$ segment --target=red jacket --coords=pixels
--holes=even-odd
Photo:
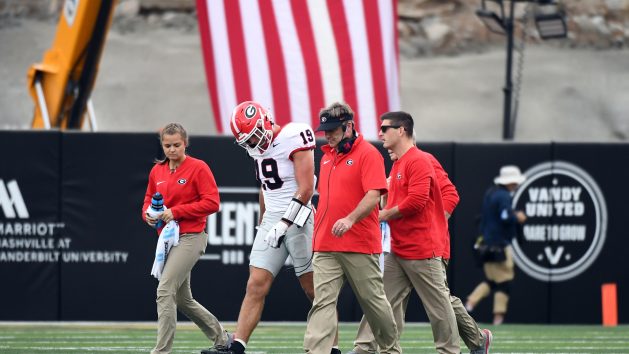
[[[460,199],[456,188],[450,180],[445,170],[436,158],[431,154],[427,152],[424,152],[429,158],[433,166],[438,184],[439,184],[441,193],[444,210],[450,214],[452,214]],[[446,244],[445,253],[443,257],[445,259],[450,259],[450,236],[448,230],[448,236],[446,239]]]
[[[377,254],[382,253],[381,236],[378,218],[378,206],[376,205],[370,214],[355,224],[342,237],[337,237],[332,234],[332,227],[336,221],[347,216],[353,211],[369,190],[379,190],[382,194],[386,193],[386,179],[383,158],[376,148],[359,135],[348,154],[340,154],[327,145],[322,147],[324,154],[320,162],[318,189],[320,195],[315,218],[315,227],[313,239],[313,249],[317,252],[351,252],[369,254]]]
[[[430,157],[414,146],[394,163],[390,174],[391,178],[389,193],[386,209],[397,206],[403,217],[389,221],[391,232],[391,244],[392,252],[403,259],[425,259],[435,257],[443,257],[447,254],[446,249],[448,233],[440,187]]]
[[[205,230],[207,220],[207,216],[218,211],[220,202],[218,189],[213,175],[207,164],[201,160],[187,156],[175,172],[171,174],[168,163],[156,164],[151,170],[142,210],[142,216],[145,220],[145,211],[149,206],[154,192],[160,192],[164,198],[164,205],[173,211],[174,220],[179,221],[180,233],[198,233]]]

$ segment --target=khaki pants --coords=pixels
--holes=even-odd
[[[190,286],[190,278],[191,270],[205,250],[208,236],[205,232],[196,234],[185,234],[180,236],[179,245],[172,248],[168,256],[157,290],[157,299],[158,325],[157,344],[150,354],[167,354],[171,352],[174,339],[178,309],[197,325],[211,342],[218,344],[226,344],[227,336],[223,328],[214,315],[193,299]]]
[[[486,279],[497,284],[514,280],[514,265],[511,245],[505,248],[506,261],[500,262],[490,262],[484,263],[483,267]],[[487,282],[483,281],[478,285],[468,297],[468,301],[474,306],[491,293],[491,288]],[[502,291],[496,291],[494,295],[493,314],[506,314],[509,299],[509,295]]]
[[[462,302],[459,298],[451,294],[450,295],[450,301],[454,310],[457,323],[457,327],[460,335],[469,350],[473,350],[480,347],[483,339],[481,330],[475,320],[470,316]],[[447,271],[449,260],[442,260],[445,268]],[[446,278],[446,286],[449,288],[447,281],[447,275]]]
[[[391,304],[398,329],[400,334],[403,328],[406,309],[411,290],[415,289],[422,302],[431,324],[435,346],[438,353],[458,354],[460,350],[459,333],[449,291],[446,280],[445,266],[440,258],[434,258],[422,260],[404,260],[392,254],[385,256],[384,285],[387,298]],[[368,324],[361,321],[355,343],[357,352],[376,352],[372,334]]]
[[[319,354],[329,354],[331,350],[338,325],[336,307],[340,291],[345,281],[348,280],[368,321],[374,330],[375,340],[381,348],[381,353],[402,353],[399,345],[397,328],[390,305],[387,301],[383,286],[382,277],[379,269],[378,254],[373,255],[354,253],[330,252],[315,252],[313,261],[314,273],[315,301],[308,315],[308,321],[304,341],[304,348],[306,353]]]
[[[473,350],[479,348],[483,339],[481,330],[475,321],[468,313],[460,299],[450,293],[450,301],[456,317],[457,326],[460,336],[465,343],[468,349]],[[378,351],[376,342],[372,340],[372,335],[370,343],[365,340],[370,340],[369,336],[363,335],[364,338],[356,338],[354,351],[361,354],[372,353],[377,353]],[[402,306],[402,313],[394,312],[396,322],[401,336],[404,318],[406,313],[408,302],[410,298],[410,290],[408,295],[404,300]],[[358,333],[370,333],[371,330],[363,317],[360,324]],[[442,260],[446,269],[448,265],[448,261]],[[446,277],[446,286],[448,286],[447,281]]]
[[[468,349],[473,350],[479,348],[483,339],[481,330],[473,318],[469,315],[462,302],[457,296],[450,295],[450,301],[455,314],[458,329],[460,337],[462,338]]]

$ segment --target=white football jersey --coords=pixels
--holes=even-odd
[[[314,133],[311,127],[304,123],[293,122],[285,125],[275,137],[268,149],[260,156],[254,158],[256,171],[256,178],[260,182],[264,197],[266,213],[283,215],[297,190],[297,183],[294,170],[294,164],[291,158],[293,153],[304,150],[311,150],[316,147],[316,143]]]

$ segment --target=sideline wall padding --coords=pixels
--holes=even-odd
[[[5,286],[0,294],[0,320],[152,321],[156,319],[155,293],[157,282],[150,275],[157,235],[140,219],[141,205],[153,160],[162,156],[157,134],[54,132],[30,132],[0,132],[0,148],[11,158],[0,166],[0,275]],[[517,208],[530,208],[528,228],[521,228],[517,240],[523,261],[517,266],[507,321],[513,323],[601,323],[600,288],[602,283],[617,282],[619,299],[629,286],[629,272],[623,264],[629,240],[625,235],[627,194],[624,188],[629,175],[625,167],[629,154],[629,144],[573,144],[563,143],[527,144],[419,143],[420,147],[436,156],[457,187],[462,200],[450,221],[452,259],[447,273],[452,293],[464,300],[483,277],[482,270],[474,265],[470,248],[478,233],[477,222],[483,195],[503,164],[516,164],[525,172],[539,171],[538,176],[517,196]],[[222,321],[235,321],[245,292],[248,273],[248,258],[258,218],[258,189],[251,159],[228,137],[193,137],[189,149],[190,154],[207,162],[213,171],[221,192],[221,211],[208,219],[209,243],[205,254],[192,273],[193,295]],[[266,321],[305,321],[310,305],[294,274],[294,270],[289,263],[278,275],[267,299],[262,319]],[[605,201],[605,238],[597,255],[593,253],[581,272],[570,270],[598,238],[596,231],[603,226],[596,211],[601,209],[599,199]],[[361,310],[347,285],[339,297],[339,317],[342,322],[360,320]],[[418,296],[412,295],[407,314],[407,321],[427,321]],[[491,302],[488,298],[472,314],[480,322],[491,322]],[[619,323],[629,322],[629,308],[619,302]],[[391,169],[391,161],[379,142],[374,142],[382,153],[387,171]],[[587,182],[592,181],[601,192],[591,194]],[[553,209],[555,214],[550,217],[541,217],[539,212]],[[531,275],[536,267],[553,274]],[[316,149],[315,164],[317,171],[322,152]],[[318,139],[318,147],[326,142]]]
[[[479,282],[485,278],[481,267],[476,266],[472,252],[472,246],[478,235],[478,225],[482,202],[485,192],[493,184],[493,180],[498,174],[501,166],[509,164],[518,165],[522,171],[539,162],[551,160],[550,144],[456,144],[454,150],[456,175],[453,181],[457,187],[461,200],[454,213],[457,222],[450,224],[453,256],[451,266],[456,279],[451,284],[451,291],[465,303],[467,297]],[[549,286],[547,282],[542,282],[526,277],[516,268],[515,280],[512,285],[508,321],[518,317],[519,322],[534,323],[547,323],[549,309],[548,305]],[[472,314],[477,321],[492,323],[493,298],[491,296],[480,303]]]
[[[61,135],[53,132],[0,132],[0,151],[3,151],[3,161],[0,165],[0,252],[0,277],[2,281],[2,289],[0,293],[0,320],[59,320],[60,282],[60,272],[55,253],[55,247],[60,235],[61,226],[60,195],[61,184],[60,167],[61,156],[60,147]],[[39,261],[29,262],[34,258]]]
[[[617,283],[618,299],[626,299],[629,289],[629,267],[625,265],[629,248],[629,240],[627,233],[628,210],[627,205],[629,194],[627,190],[627,181],[629,181],[629,171],[626,167],[629,161],[629,144],[553,144],[553,161],[569,161],[587,172],[600,189],[606,205],[607,215],[606,236],[600,252],[597,257],[588,257],[594,260],[584,272],[569,280],[551,283],[552,290],[549,295],[548,304],[553,309],[549,313],[548,323],[602,323],[601,286],[606,283]],[[629,306],[621,300],[618,306],[618,320],[622,323],[629,322]],[[582,197],[585,203],[586,213],[594,206],[589,204],[587,198]],[[563,243],[567,253],[571,252],[571,245]],[[588,229],[587,237],[589,242],[591,235]],[[576,248],[576,253],[584,250]]]
[[[62,218],[66,225],[63,237],[71,240],[70,247],[64,251],[64,259],[60,262],[61,290],[61,320],[67,321],[99,319],[104,321],[150,319],[155,313],[155,280],[150,275],[157,236],[141,219],[141,209],[149,172],[159,147],[156,135],[141,134],[109,134],[64,133],[62,140],[63,157],[62,162]]]

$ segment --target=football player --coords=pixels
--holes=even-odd
[[[234,341],[229,347],[216,346],[200,353],[205,354],[242,354],[251,335],[260,320],[265,300],[274,279],[290,254],[293,261],[295,273],[306,295],[311,302],[314,298],[313,277],[311,261],[312,255],[313,215],[310,202],[314,189],[314,150],[316,146],[315,137],[312,129],[308,124],[295,122],[289,123],[282,127],[275,123],[269,111],[257,102],[247,101],[239,104],[233,111],[230,123],[231,130],[239,146],[243,147],[254,160],[256,177],[261,187],[259,198],[260,204],[260,219],[250,256],[250,272],[245,295],[238,318]]]

